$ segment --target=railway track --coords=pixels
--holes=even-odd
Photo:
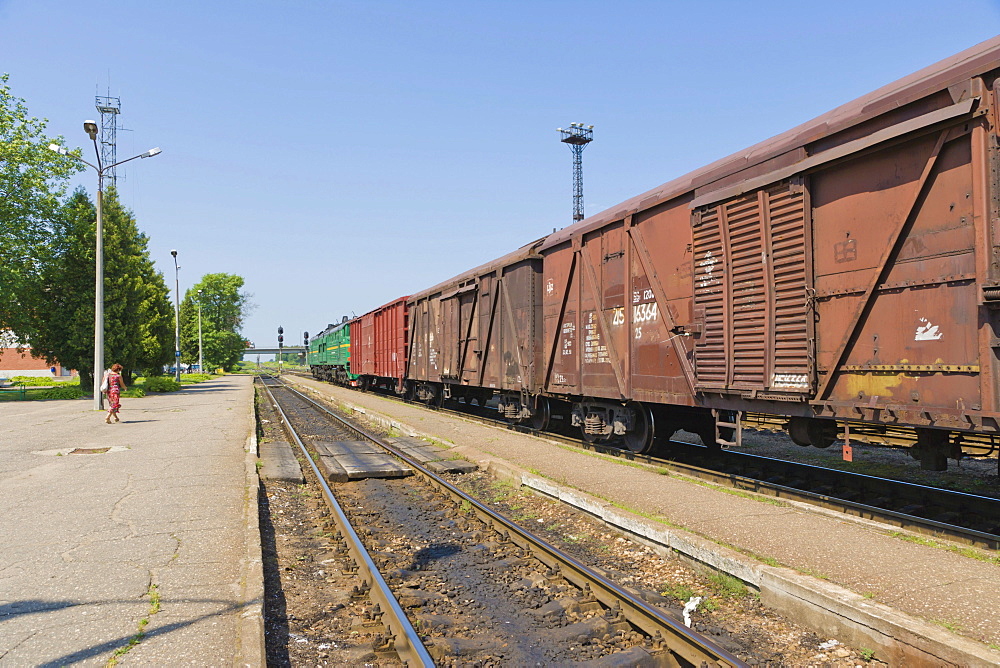
[[[714,450],[689,442],[673,440],[657,454],[643,455],[614,447],[584,442],[579,438],[548,431],[543,436],[576,447],[659,467],[716,484],[816,506],[848,515],[877,521],[911,531],[955,541],[984,549],[1000,549],[1000,499],[901,481],[831,469],[728,450]],[[534,430],[477,414],[473,418],[489,424],[532,434]],[[470,417],[466,411],[443,408],[463,417]]]
[[[654,455],[643,455],[605,445],[589,443],[557,431],[546,431],[541,436],[564,444],[662,468],[716,484],[816,506],[848,515],[877,521],[911,531],[955,541],[984,549],[1000,549],[1000,499],[781,460],[728,450],[711,450],[703,446],[678,440],[672,441]],[[489,416],[488,409],[460,404],[428,408],[502,428],[539,436],[535,430]]]
[[[391,443],[351,423],[293,389],[265,379],[266,390],[280,409],[291,438],[298,444],[326,498],[352,558],[364,571],[385,628],[382,646],[394,646],[407,665],[429,665],[434,662],[526,665],[593,660],[605,665],[745,666],[739,659],[650,604],[472,498]],[[343,430],[352,431],[351,439],[377,443],[403,461],[417,475],[398,479],[370,479],[332,487],[323,478],[313,456],[314,445],[322,440],[343,439]],[[416,611],[409,623],[399,614],[405,608]]]

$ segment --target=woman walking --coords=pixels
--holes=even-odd
[[[105,377],[106,390],[109,407],[106,423],[110,424],[113,416],[115,422],[120,422],[118,415],[120,408],[120,393],[127,389],[120,374],[123,367],[121,364],[115,363]]]

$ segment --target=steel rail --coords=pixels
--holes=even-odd
[[[442,407],[427,408],[477,422],[541,438],[619,458],[665,469],[724,486],[816,506],[846,515],[879,522],[889,525],[986,549],[1000,549],[1000,535],[842,498],[767,481],[747,475],[726,472],[630,451],[608,445],[584,442],[580,439],[546,431],[542,432],[523,425],[512,424],[502,420]],[[907,490],[910,498],[923,489],[928,494],[951,498],[950,505],[968,510],[973,504],[987,503],[1000,505],[997,499],[951,490],[795,462],[791,462],[747,453],[729,451],[730,456],[777,463],[819,475],[838,476]],[[694,447],[705,447],[683,441],[673,441]]]
[[[748,665],[698,633],[684,626],[595,572],[574,558],[479,502],[379,437],[346,420],[310,397],[287,385],[286,388],[356,433],[391,452],[447,493],[457,506],[471,508],[478,518],[502,537],[525,549],[531,550],[540,561],[551,569],[558,569],[560,575],[582,589],[588,584],[595,598],[611,610],[619,606],[625,619],[654,639],[661,638],[665,641],[665,650],[694,665],[708,665],[741,667]]]
[[[379,605],[387,620],[383,622],[388,635],[394,639],[394,648],[400,658],[410,667],[433,666],[434,662],[409,620],[360,539],[304,444],[292,426],[288,418],[266,383],[262,381],[262,385],[282,419],[287,431],[299,447],[312,469],[323,490],[325,500],[335,517],[339,528],[345,539],[349,553],[372,586],[368,593],[371,600]],[[279,379],[278,384],[293,392],[299,393],[283,385]]]
[[[745,475],[725,472],[644,454],[635,453],[608,445],[593,443],[551,432],[542,432],[523,425],[513,424],[506,421],[443,407],[432,407],[420,402],[406,402],[469,420],[541,438],[627,460],[665,469],[712,483],[786,500],[809,504],[846,515],[874,521],[923,534],[951,540],[986,549],[1000,549],[1000,535],[949,523],[807,490],[775,483]],[[831,469],[744,453],[731,453],[731,456],[780,462],[789,467],[796,467],[812,473],[871,481],[886,487],[908,488],[911,497],[915,490],[926,490],[927,494],[954,497],[951,506],[964,508],[967,513],[971,503],[1000,503],[995,499],[907,482]],[[703,447],[681,441],[674,441],[696,447]]]

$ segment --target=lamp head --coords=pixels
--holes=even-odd
[[[140,155],[140,158],[144,158],[143,159],[155,156],[162,152],[160,148],[156,147],[151,149],[144,153]]]
[[[89,136],[91,140],[96,140],[98,130],[96,122],[92,120],[85,120],[84,123],[84,130]]]
[[[170,253],[174,258],[176,258],[178,253],[177,250],[171,250]]]

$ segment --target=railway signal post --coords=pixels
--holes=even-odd
[[[278,375],[280,378],[282,366],[282,359],[283,337],[283,327],[279,326],[277,330],[278,332],[278,350],[279,348],[278,357]]]

